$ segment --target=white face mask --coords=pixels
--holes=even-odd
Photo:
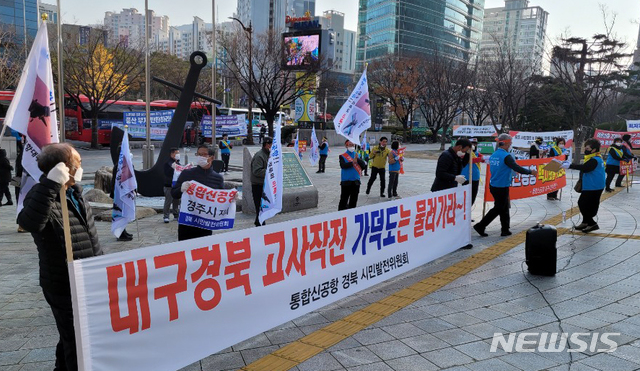
[[[178,152],[176,155],[175,153],[174,159],[178,161],[179,159],[180,161],[180,155]]]
[[[208,157],[206,156],[196,156],[196,165],[203,167],[207,166],[208,164]]]
[[[457,155],[460,157],[464,157],[465,155],[465,153],[461,151],[457,151]]]
[[[83,169],[84,168],[80,167],[78,168],[77,168],[75,173],[73,177],[75,182],[76,183],[80,183],[82,179],[83,173]]]
[[[351,146],[347,147],[347,150],[351,152],[354,152],[355,151],[355,147],[354,146]]]
[[[560,144],[557,146],[561,149],[564,149],[565,147],[565,145],[564,144]]]

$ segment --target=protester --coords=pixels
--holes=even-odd
[[[9,184],[12,178],[11,173],[13,169],[8,158],[7,157],[5,149],[0,149],[0,206],[13,205],[9,188]],[[6,197],[7,201],[5,204],[2,204],[2,200],[3,196]]]
[[[372,163],[372,173],[367,185],[366,194],[370,194],[370,191],[378,175],[380,176],[380,197],[385,197],[385,169],[388,156],[390,150],[386,147],[388,140],[385,136],[380,138],[379,145],[375,146],[371,149],[370,156]]]
[[[181,200],[182,194],[191,186],[191,181],[195,181],[213,189],[224,189],[224,181],[222,176],[213,170],[212,163],[214,159],[215,153],[214,149],[204,144],[198,146],[195,156],[197,166],[190,169],[186,169],[182,171],[171,191],[171,194],[174,199]],[[178,240],[181,241],[206,236],[213,235],[211,230],[180,224],[178,226]]]
[[[230,149],[234,146],[228,141],[228,137],[227,133],[222,135],[222,140],[219,142],[219,146],[221,150],[221,158],[224,164],[222,171],[227,174],[228,170],[229,162],[231,153]]]
[[[612,192],[610,185],[614,177],[618,174],[618,178],[616,182],[616,187],[621,187],[622,178],[624,178],[620,174],[620,162],[625,159],[623,148],[623,142],[621,137],[617,137],[609,148],[606,163],[606,182],[605,184],[606,188],[606,192]]]
[[[259,143],[262,144],[267,132],[267,128],[265,124],[261,125],[259,133]]]
[[[368,176],[368,172],[369,154],[369,150],[365,148],[367,147],[358,146],[358,151],[357,151],[359,158],[360,158],[364,161],[366,165],[362,168],[363,174],[364,176]]]
[[[360,180],[362,169],[366,164],[362,159],[357,156],[355,148],[355,144],[347,140],[345,143],[346,152],[339,156],[339,162],[341,170],[341,191],[338,210],[341,210],[355,208],[357,205],[358,196],[361,183]]]
[[[544,153],[544,151],[540,149],[540,147],[543,143],[543,138],[539,137],[537,137],[530,148],[529,155],[530,159],[535,159],[542,158]]]
[[[322,137],[322,142],[319,146],[319,153],[320,157],[319,162],[319,167],[317,173],[324,173],[325,171],[326,160],[328,156],[329,151],[329,147],[328,140],[326,137]]]
[[[498,148],[490,158],[489,163],[491,175],[490,182],[490,191],[494,199],[494,206],[479,223],[473,225],[477,233],[484,237],[489,236],[485,232],[486,227],[499,215],[502,227],[501,236],[507,236],[511,235],[510,228],[509,201],[509,187],[511,183],[513,171],[523,174],[531,174],[537,177],[537,170],[532,170],[524,168],[518,165],[513,157],[508,152],[511,146],[512,140],[510,135],[504,133],[497,136]]]
[[[164,173],[165,177],[164,188],[164,196],[165,196],[163,209],[164,223],[169,223],[169,216],[170,210],[176,220],[178,218],[180,201],[179,199],[174,199],[171,194],[174,174],[176,165],[180,165],[180,156],[179,149],[174,147],[170,149],[170,158],[164,165]]]
[[[623,155],[623,160],[628,163],[636,159],[636,157],[631,150],[632,149],[631,138],[631,134],[625,134],[622,138],[623,142],[622,145]],[[626,175],[620,174],[616,182],[616,187],[622,187],[622,183]]]
[[[472,147],[470,153],[472,157],[471,181],[472,189],[472,205],[474,204],[478,193],[480,180],[481,176],[481,172],[480,163],[484,162],[484,158],[482,154],[480,154],[477,148],[478,143],[477,138],[471,138],[470,140]],[[461,174],[466,180],[463,185],[469,184],[469,164],[467,160],[462,169]]]
[[[117,163],[113,166],[112,175],[111,190],[110,197],[115,200],[115,184],[117,176],[118,169],[118,165]],[[117,241],[129,241],[133,240],[133,235],[127,232],[125,228],[117,239]],[[121,152],[121,146],[118,146],[117,153],[120,154]],[[115,208],[116,206],[114,201],[113,207]],[[132,156],[131,153],[130,156]]]
[[[18,216],[18,221],[21,226],[32,234],[39,256],[40,283],[45,299],[51,308],[59,335],[56,351],[55,370],[78,370],[75,337],[71,291],[67,264],[60,191],[63,187],[66,191],[66,198],[63,202],[67,203],[73,259],[81,259],[101,255],[102,251],[98,239],[91,208],[82,196],[82,190],[79,184],[82,177],[81,156],[70,144],[51,144],[44,147],[37,160],[38,168],[44,173],[38,183],[33,186],[25,198],[22,209]]]
[[[262,147],[253,157],[251,161],[251,176],[250,176],[252,187],[252,194],[256,212],[256,216],[254,224],[257,226],[265,225],[265,223],[259,223],[259,215],[261,208],[261,201],[263,194],[264,181],[270,154],[270,149],[273,142],[272,138],[268,137],[265,137],[262,142]]]
[[[580,171],[581,188],[581,193],[578,201],[578,205],[583,218],[582,223],[574,228],[586,233],[600,229],[597,223],[594,219],[597,215],[599,209],[600,199],[605,187],[605,169],[603,160],[600,154],[601,143],[598,139],[592,138],[586,141],[584,145],[584,160],[582,165],[571,164],[567,161],[563,162],[562,167],[566,169],[574,169]]]
[[[186,129],[185,132],[186,142],[186,146],[189,147],[191,146],[191,139],[192,129],[190,124]]]
[[[472,147],[471,142],[466,138],[456,140],[456,143],[447,150],[440,154],[437,164],[435,178],[430,191],[434,192],[446,189],[455,188],[458,184],[462,184],[466,182],[466,178],[461,173],[465,163],[468,163],[468,153]]]
[[[562,160],[566,159],[566,156],[564,155],[564,151],[566,143],[563,138],[556,138],[554,144],[551,148],[548,154],[548,157],[555,157],[562,156]],[[558,190],[547,194],[547,200],[555,201],[559,201],[558,194]]]
[[[388,156],[389,166],[389,181],[387,193],[388,198],[397,197],[395,198],[400,198],[398,195],[397,190],[401,165],[404,160],[405,159],[400,157],[398,152],[399,148],[399,141],[393,141],[391,145],[391,150]]]

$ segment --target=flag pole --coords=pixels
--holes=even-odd
[[[60,202],[62,210],[63,224],[66,253],[68,263],[73,262],[73,255],[71,239],[70,228],[70,224],[68,211],[68,207],[66,197],[66,189],[65,185],[62,185],[59,195],[60,197]]]
[[[64,91],[63,58],[63,46],[62,31],[61,10],[60,0],[57,0],[57,9],[58,11],[57,16],[58,50],[57,52],[58,56],[58,80],[59,100],[56,105],[58,112],[58,120],[60,132],[59,137],[59,142],[65,142],[66,138],[66,125],[65,114]]]

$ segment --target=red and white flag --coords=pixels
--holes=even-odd
[[[26,142],[23,153],[22,164],[24,169],[32,179],[23,178],[21,192],[18,202],[18,213],[21,209],[22,200],[33,184],[38,181],[42,173],[37,166],[37,156],[45,145],[58,142],[58,126],[53,78],[46,23],[42,21],[24,67],[15,95],[8,109],[4,123],[8,126],[26,136]]]
[[[111,229],[113,234],[119,238],[129,222],[136,220],[136,197],[137,183],[134,169],[130,153],[129,141],[127,128],[125,127],[117,168],[116,177],[114,184],[114,205],[112,213],[112,224]]]

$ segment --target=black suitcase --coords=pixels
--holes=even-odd
[[[556,246],[557,238],[557,231],[555,227],[547,225],[537,225],[526,232],[525,257],[529,272],[534,275],[553,276],[556,274],[557,266],[557,250]]]

